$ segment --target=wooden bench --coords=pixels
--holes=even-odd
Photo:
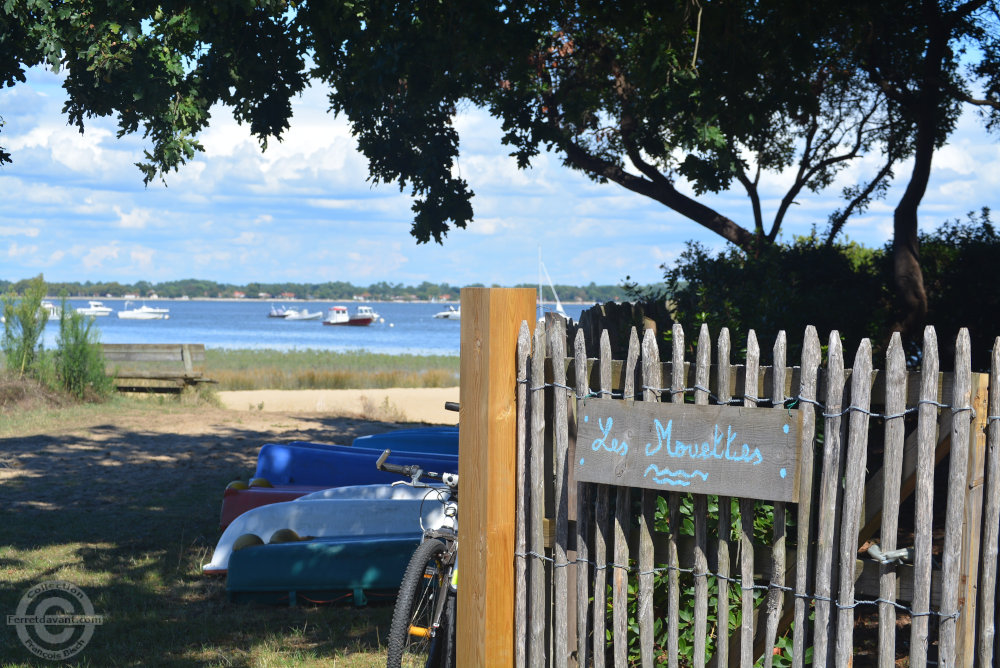
[[[204,376],[205,348],[203,344],[102,344],[107,374],[112,377],[118,390],[132,392],[180,392],[185,388],[208,382],[216,382]]]

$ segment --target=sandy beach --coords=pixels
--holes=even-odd
[[[444,409],[445,401],[459,402],[459,387],[445,388],[397,388],[362,390],[275,390],[221,391],[217,393],[222,403],[226,408],[237,411],[270,412],[323,413],[329,415],[404,422],[421,422],[431,424],[458,424],[458,413]]]

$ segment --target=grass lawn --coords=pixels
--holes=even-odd
[[[392,612],[391,602],[367,607],[281,607],[228,603],[222,579],[202,576],[200,565],[208,560],[219,533],[218,522],[222,491],[228,481],[251,472],[257,448],[270,438],[297,439],[337,434],[340,441],[392,427],[341,418],[311,425],[263,415],[252,425],[212,405],[115,399],[111,404],[40,410],[29,415],[0,414],[0,606],[5,621],[0,632],[0,666],[384,666],[383,643]],[[67,662],[54,663],[28,653],[5,618],[16,611],[19,599],[32,586],[51,580],[67,580],[82,589],[104,620],[84,649]]]

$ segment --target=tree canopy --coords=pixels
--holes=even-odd
[[[394,2],[245,0],[169,5],[146,1],[88,0],[60,3],[5,0],[0,22],[15,29],[0,44],[5,86],[23,78],[23,67],[43,62],[66,71],[67,115],[82,129],[88,117],[117,114],[121,134],[142,132],[150,144],[141,168],[147,183],[194,157],[214,104],[226,106],[265,146],[289,126],[292,99],[313,81],[328,85],[331,110],[347,117],[376,182],[394,182],[414,195],[412,233],[419,242],[441,241],[452,226],[464,227],[473,220],[472,189],[455,168],[460,142],[452,120],[463,105],[481,106],[502,121],[504,143],[524,168],[543,150],[555,151],[568,167],[650,198],[749,252],[776,239],[790,206],[805,194],[842,182],[843,205],[829,214],[827,237],[832,240],[851,217],[882,196],[902,159],[915,158],[910,184],[896,212],[896,285],[904,308],[920,317],[922,291],[916,211],[926,187],[933,153],[947,138],[963,105],[978,105],[992,130],[1000,119],[1000,18],[995,0],[891,0],[881,3],[668,0],[609,3],[596,1],[484,3],[412,0]],[[706,205],[704,195],[739,186],[747,193],[751,215],[735,221]],[[772,215],[767,219],[760,189],[770,175],[788,186]],[[849,169],[863,158],[874,159],[874,170]]]

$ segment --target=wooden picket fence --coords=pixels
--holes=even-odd
[[[890,342],[883,371],[874,369],[870,342],[862,341],[848,370],[839,336],[832,332],[824,356],[816,329],[806,328],[799,366],[787,366],[785,333],[774,342],[770,366],[764,366],[754,332],[745,340],[746,359],[734,365],[728,331],[722,330],[713,342],[706,327],[699,332],[693,361],[685,359],[685,332],[677,325],[671,332],[672,359],[661,361],[654,331],[633,332],[625,360],[612,360],[606,331],[590,356],[579,331],[568,355],[565,323],[552,318],[543,326],[521,325],[517,351],[516,533],[512,558],[514,571],[513,658],[516,666],[803,666],[809,651],[812,666],[893,665],[904,656],[911,666],[993,665],[998,531],[1000,519],[1000,338],[993,350],[991,374],[972,374],[968,332],[958,333],[953,372],[940,373],[936,331],[925,331],[919,372],[909,372],[898,335]],[[673,457],[698,459],[700,477],[650,482],[643,470],[654,452],[652,423]],[[728,420],[731,442],[737,422],[756,439],[738,455],[720,454],[721,420]],[[715,455],[709,443],[670,441],[671,423],[715,431]]]

